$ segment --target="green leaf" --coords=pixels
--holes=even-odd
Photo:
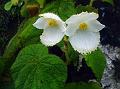
[[[68,19],[71,15],[76,14],[76,10],[73,2],[69,2],[65,1],[67,2],[63,1],[65,2],[62,1],[60,4],[58,11],[59,16],[64,20],[64,21]]]
[[[3,56],[5,59],[6,63],[6,67],[9,68],[10,68],[11,65],[14,61],[16,57],[16,56],[21,49],[27,45],[29,45],[33,43],[37,43],[39,42],[40,44],[40,41],[38,39],[40,35],[42,32],[42,30],[39,30],[32,26],[34,25],[31,25],[35,22],[38,17],[33,17],[35,18],[31,18],[24,21],[23,22],[20,26],[17,33],[16,34],[10,41],[6,47],[5,51],[4,52]],[[32,39],[34,38],[37,38],[33,40]],[[32,40],[32,41],[31,43],[30,40]],[[36,42],[37,40],[38,42]]]
[[[108,3],[112,5],[114,5],[114,1],[112,0],[103,0],[103,1]]]
[[[99,84],[96,82],[91,82],[87,83],[81,82],[79,83],[70,83],[66,84],[64,89],[102,89],[100,85],[101,84]]]
[[[79,53],[75,51],[71,45],[69,43],[68,46],[68,55],[70,59],[70,60],[67,61],[71,62],[76,63],[76,62],[79,58]]]
[[[40,8],[43,8],[46,0],[35,0],[40,4]]]
[[[57,1],[53,1],[55,2],[49,3],[45,6],[46,7],[42,9],[41,13],[51,12],[56,13],[58,8],[59,3]]]
[[[104,70],[104,69],[106,65],[106,60],[104,55],[100,49],[98,47],[98,49],[91,53],[92,54],[84,55],[84,57],[88,66],[91,67],[91,68],[97,79],[98,80],[100,81],[102,77]]]
[[[11,1],[10,1],[6,3],[4,7],[5,10],[8,11],[11,9],[12,5]]]
[[[19,0],[11,0],[13,6],[14,4],[16,6],[18,4]]]
[[[65,80],[66,80],[67,73],[66,69],[67,70],[66,66],[62,60],[58,57],[53,55],[49,55],[48,52],[47,48],[45,46],[38,44],[33,44],[35,45],[30,45],[26,47],[22,50],[21,50],[16,59],[15,63],[12,65],[11,70],[13,78],[15,81],[15,89],[62,89],[64,85]]]
[[[81,6],[81,5],[76,8],[77,9],[77,13],[86,12],[86,11],[89,12],[93,12],[98,13],[98,10],[93,7],[89,6],[90,5],[85,6]]]
[[[55,1],[51,3],[50,3],[47,5],[46,6],[41,12],[43,13],[47,12],[51,12],[55,13],[61,17],[61,19],[65,20],[64,21],[70,17],[72,15],[76,13],[76,10],[73,2],[60,0],[56,0],[58,1]]]
[[[20,11],[20,14],[24,17],[29,17],[30,16],[28,11],[26,7],[26,5],[23,5]]]

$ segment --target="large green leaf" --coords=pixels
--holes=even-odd
[[[6,67],[9,68],[15,59],[17,54],[19,51],[21,49],[27,45],[34,43],[36,43],[40,42],[38,39],[40,35],[42,32],[42,30],[39,30],[34,27],[33,26],[32,24],[36,21],[37,17],[33,17],[35,18],[31,18],[24,21],[20,26],[17,33],[16,34],[10,41],[7,46],[4,52],[3,56],[5,59],[6,63]],[[37,38],[33,40],[32,40],[33,38]],[[31,39],[32,41],[32,42],[30,41]],[[36,42],[37,41],[39,42]]]
[[[15,89],[62,89],[64,85],[65,80],[66,80],[67,73],[66,69],[67,70],[66,66],[62,60],[58,57],[53,55],[49,55],[45,46],[39,44],[35,44],[26,47],[19,53],[14,64],[13,64],[11,68],[13,79],[14,77],[15,83]]]
[[[85,82],[81,82],[79,83],[70,83],[66,84],[64,89],[102,89],[100,85],[101,84],[99,84],[95,82],[83,83]]]
[[[106,60],[104,55],[100,49],[98,47],[98,49],[94,51],[90,54],[84,56],[87,64],[90,68],[91,66],[91,68],[97,79],[98,80],[100,81],[102,77],[104,70],[104,69],[106,65]]]
[[[71,15],[76,14],[76,10],[73,2],[71,2],[65,1],[67,2],[63,1],[65,2],[62,1],[59,6],[58,13],[59,15],[64,21],[70,17]]]
[[[61,17],[64,21],[70,17],[72,15],[76,13],[76,10],[73,2],[69,1],[58,0],[56,1],[55,1],[46,5],[46,6],[41,12],[43,13],[47,12],[51,12],[55,13]]]

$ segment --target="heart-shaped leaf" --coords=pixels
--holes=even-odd
[[[66,79],[67,73],[67,69],[63,61],[58,57],[53,55],[49,55],[48,52],[47,48],[45,46],[38,44],[33,44],[35,45],[30,45],[24,48],[18,55],[15,62],[11,68],[13,79],[14,77],[15,83],[15,89],[62,89],[64,85],[64,83]]]
[[[91,66],[91,68],[93,71],[93,72],[97,78],[97,80],[99,80],[100,81],[102,77],[106,63],[106,60],[104,55],[100,49],[98,47],[98,49],[94,51],[90,54],[84,56],[87,64],[90,68]]]

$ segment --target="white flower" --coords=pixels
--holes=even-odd
[[[71,16],[66,22],[68,26],[67,25],[66,35],[69,36],[69,40],[71,44],[74,49],[75,50],[82,54],[86,54],[92,52],[90,51],[94,51],[98,46],[100,41],[100,35],[99,31],[103,29],[105,26],[100,23],[100,22],[96,20],[98,18],[98,14],[91,12],[93,13],[83,12],[82,13],[75,15]]]
[[[42,43],[47,46],[52,46],[56,44],[61,41],[65,34],[66,28],[65,22],[64,22],[60,19],[61,18],[56,15],[52,13],[43,13],[45,14],[40,14],[40,18],[33,24],[33,26],[39,29],[44,29],[44,30],[41,36],[40,37]]]

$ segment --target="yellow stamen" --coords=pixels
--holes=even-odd
[[[53,19],[50,19],[47,21],[49,26],[53,26],[57,25],[57,21]]]
[[[81,30],[87,30],[88,27],[86,23],[80,23],[79,28]]]

